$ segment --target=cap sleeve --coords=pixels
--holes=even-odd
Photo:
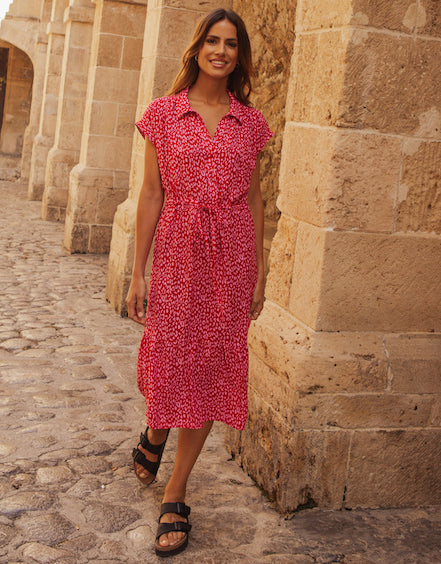
[[[257,154],[261,151],[267,142],[273,135],[273,133],[263,115],[256,109],[255,126],[256,129],[255,134],[255,147]]]
[[[154,99],[148,106],[140,120],[135,123],[136,126],[144,139],[146,137],[156,146],[158,140],[158,136],[161,129],[159,125],[159,119],[160,117],[159,112],[158,101]]]

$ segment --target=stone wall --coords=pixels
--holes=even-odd
[[[285,511],[312,505],[341,508],[441,503],[441,486],[437,476],[441,462],[439,405],[441,400],[439,373],[441,361],[441,254],[440,209],[435,187],[441,181],[439,116],[441,111],[440,76],[438,70],[441,48],[439,20],[433,2],[391,2],[304,0],[299,6],[283,143],[278,206],[282,213],[271,251],[266,306],[260,319],[250,331],[250,417],[244,434],[229,433],[230,450]]]
[[[294,30],[296,6],[296,1],[287,2],[279,0],[233,0],[233,7],[241,16],[244,20],[251,40],[253,57],[256,73],[252,98],[253,105],[262,111],[275,134],[262,153],[261,164],[261,185],[265,208],[265,217],[269,226],[278,219],[279,213],[276,207],[276,200],[278,193],[279,173],[283,134],[285,123],[285,107],[290,70],[290,65],[294,43]]]

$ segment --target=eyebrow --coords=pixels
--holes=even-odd
[[[216,39],[220,39],[220,37],[212,34],[207,34],[207,37],[215,38]],[[230,41],[237,41],[237,40],[236,36],[235,38],[228,38],[225,40]]]

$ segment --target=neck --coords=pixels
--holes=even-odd
[[[200,71],[197,79],[195,83],[191,88],[191,96],[194,98],[201,99],[210,104],[218,104],[226,101],[227,95],[227,90],[228,76],[223,79],[215,79],[206,75],[206,74]]]

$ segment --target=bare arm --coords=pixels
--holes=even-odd
[[[128,316],[138,323],[145,324],[144,308],[143,306],[146,295],[145,269],[152,242],[163,204],[164,198],[156,150],[152,142],[146,137],[145,146],[144,169],[144,178],[138,202],[136,220],[135,255],[131,282],[126,301],[128,309]]]
[[[265,285],[264,268],[263,241],[264,235],[264,209],[260,186],[260,155],[258,155],[255,168],[252,174],[247,200],[253,220],[255,229],[256,241],[257,280],[250,309],[250,315],[251,319],[256,320],[263,307],[264,299],[264,283]]]

